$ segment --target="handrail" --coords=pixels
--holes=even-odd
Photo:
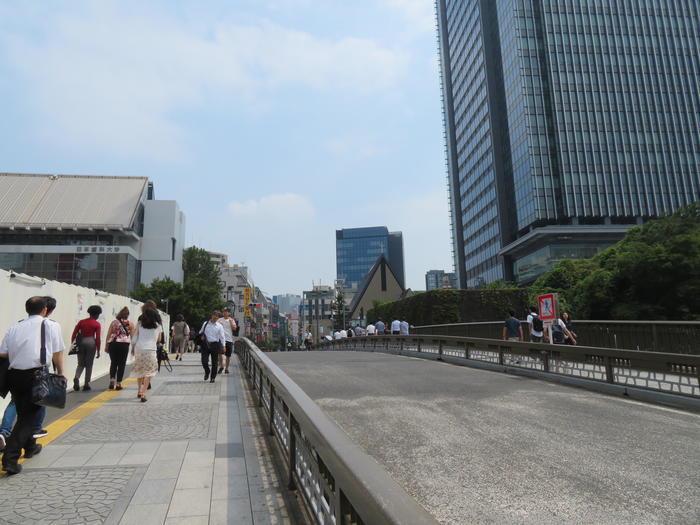
[[[700,321],[647,321],[593,320],[575,320],[573,328],[580,343],[595,347],[606,347],[657,352],[700,354]],[[476,322],[426,325],[413,327],[412,333],[419,335],[438,335],[466,337],[500,338],[504,326],[502,321],[489,321],[487,322]],[[527,321],[521,321],[523,332],[529,333]]]
[[[319,350],[358,350],[394,353],[409,353],[434,357],[438,359],[453,358],[474,362],[478,361],[515,368],[524,368],[552,374],[563,375],[613,384],[646,389],[692,397],[700,397],[700,355],[681,354],[566,345],[553,345],[545,343],[515,342],[481,338],[432,335],[411,335],[407,336],[387,335],[356,337],[328,341],[317,346]]]
[[[436,525],[436,520],[395,482],[380,465],[354,443],[288,375],[247,338],[241,338],[236,344],[237,353],[258,394],[259,404],[267,413],[270,434],[276,437],[286,454],[290,488],[298,488],[318,525],[397,525],[410,523],[417,525]]]

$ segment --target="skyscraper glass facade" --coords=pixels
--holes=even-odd
[[[557,260],[556,254],[592,254],[622,237],[626,228],[700,199],[700,2],[675,0],[495,0],[437,0],[449,170],[457,265],[462,286],[473,286],[502,277],[525,281],[537,275],[519,270],[534,260],[550,261],[536,266],[543,271]],[[486,70],[489,82],[465,84],[472,109],[482,108],[483,120],[467,114],[460,108],[464,101],[464,78],[481,78]],[[496,153],[486,154],[480,172],[471,167],[489,141],[471,130],[481,121],[483,133],[489,134]],[[482,222],[471,222],[480,213],[490,218],[489,206],[495,207],[500,218],[487,230]],[[464,70],[464,52],[478,57]],[[496,223],[501,227],[500,238],[494,235]]]
[[[389,232],[386,227],[368,227],[336,230],[336,252],[337,278],[344,280],[344,289],[357,289],[380,255],[384,255],[395,273],[402,287],[405,287],[404,273],[403,244],[401,232]]]

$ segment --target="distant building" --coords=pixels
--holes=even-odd
[[[378,227],[355,228],[336,230],[336,255],[337,279],[343,282],[343,288],[352,295],[359,287],[379,256],[383,255],[391,265],[402,288],[405,287],[403,240],[401,232],[389,232],[386,226]]]
[[[45,175],[0,173],[0,268],[128,296],[139,283],[149,284],[153,279],[168,277],[179,283],[183,280],[182,258],[185,236],[185,218],[176,201],[155,201],[153,184],[144,177]]]
[[[210,255],[210,260],[215,263],[216,266],[220,268],[228,267],[228,255],[226,254],[208,251],[206,252]]]
[[[300,329],[303,333],[309,328],[316,342],[325,335],[332,335],[332,320],[331,320],[333,305],[335,298],[335,289],[327,285],[314,285],[312,290],[303,292],[303,300],[300,306]]]
[[[248,320],[247,328],[249,329],[250,325],[251,317],[246,318],[245,313],[245,289],[249,287],[251,296],[251,303],[253,299],[255,287],[248,267],[235,264],[231,266],[224,266],[219,268],[220,272],[219,274],[222,287],[222,298],[232,309],[233,316],[243,325],[240,326],[244,329],[245,321]],[[249,335],[248,331],[242,330],[241,335]]]
[[[457,289],[458,287],[457,278],[455,273],[449,273],[442,270],[430,270],[425,274],[426,290],[441,289]]]
[[[352,302],[349,308],[350,318],[353,322],[365,326],[367,311],[373,307],[375,301],[385,302],[398,300],[402,298],[405,292],[404,288],[399,282],[389,263],[384,255],[380,255],[366,276],[361,286],[355,294]]]
[[[283,294],[279,295],[273,296],[273,302],[279,306],[279,310],[280,314],[285,314],[295,312],[295,314],[298,310],[298,307],[302,299],[300,295],[290,294]]]

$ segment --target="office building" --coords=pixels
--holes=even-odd
[[[425,274],[426,286],[426,290],[443,289],[457,289],[458,287],[456,275],[454,272],[446,272],[443,270],[430,270]]]
[[[273,302],[279,306],[279,310],[280,314],[297,313],[298,311],[298,307],[301,303],[301,299],[302,299],[300,295],[292,294],[286,293],[288,294],[284,294],[273,296]]]
[[[331,318],[333,313],[333,305],[336,293],[335,289],[327,285],[314,285],[311,290],[303,291],[303,298],[300,310],[300,329],[304,332],[310,330],[316,343],[322,337],[332,334],[332,329],[333,323]]]
[[[449,188],[455,265],[461,287],[474,287],[499,279],[528,283],[562,258],[588,258],[622,238],[628,228],[700,199],[700,139],[699,134],[700,6],[697,2],[617,0],[609,3],[586,0],[550,1],[437,0]]]
[[[185,234],[185,218],[176,201],[155,201],[153,184],[144,177],[118,177],[20,174],[0,174],[0,268],[128,296],[138,283],[149,284],[153,279],[168,277],[178,282],[183,280],[182,257]]]
[[[403,241],[402,232],[389,232],[386,226],[374,227],[343,229],[336,231],[336,253],[337,279],[342,280],[344,289],[351,294],[356,292],[361,283],[380,255],[384,255],[391,265],[402,288],[405,288]]]

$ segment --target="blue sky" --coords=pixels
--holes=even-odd
[[[315,282],[331,283],[335,275],[335,228],[383,225],[403,232],[408,287],[424,289],[424,271],[434,268],[451,269],[450,240],[433,4],[430,0],[369,0],[109,1],[62,1],[24,2],[19,0],[0,3],[0,95],[3,101],[3,124],[0,128],[0,171],[147,176],[155,182],[157,199],[177,199],[187,216],[187,243],[230,254],[231,262],[244,262],[251,268],[256,284],[269,293],[299,293]]]

